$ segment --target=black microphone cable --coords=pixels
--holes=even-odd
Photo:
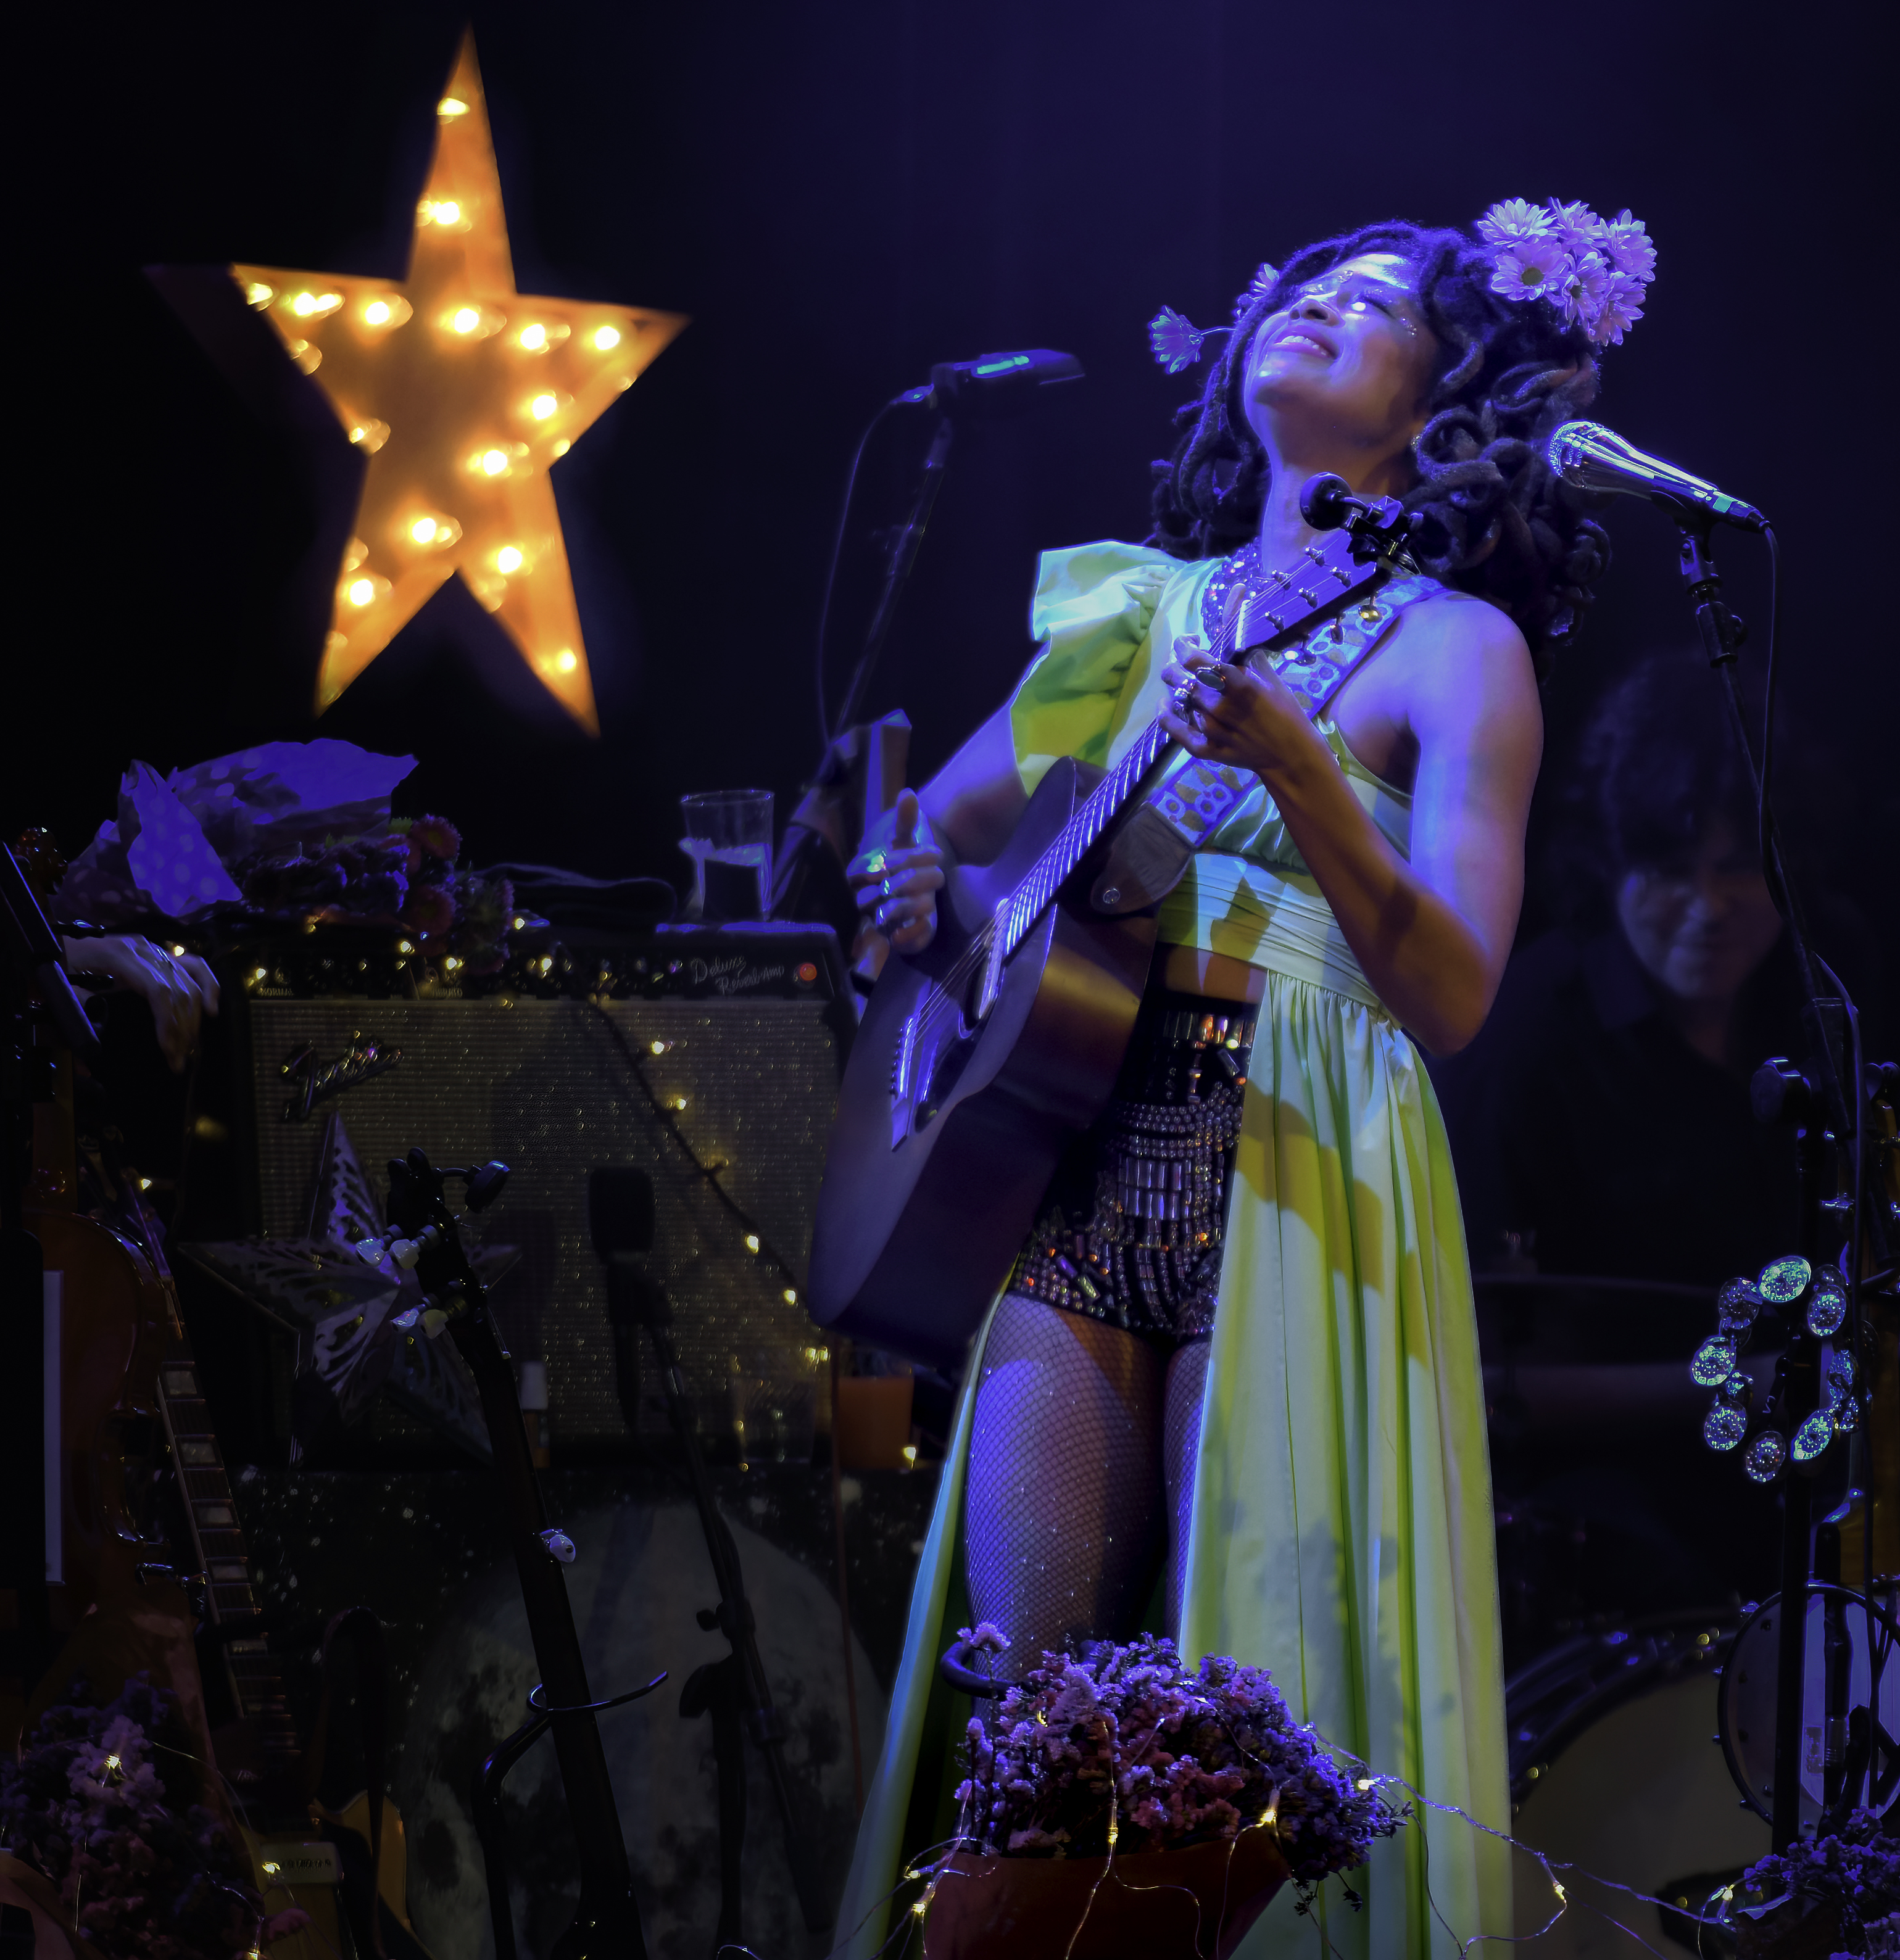
[[[814,686],[821,748],[827,750],[832,739],[827,700],[826,660],[829,627],[836,578],[860,467],[871,438],[887,414],[900,403],[901,396],[883,402],[863,429],[853,451],[828,561],[817,625],[814,662]]]

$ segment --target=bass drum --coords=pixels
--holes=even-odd
[[[1514,1837],[1551,1859],[1569,1904],[1536,1951],[1541,1960],[1640,1954],[1632,1934],[1658,1952],[1696,1960],[1698,1931],[1692,1919],[1717,1889],[1771,1850],[1769,1827],[1741,1803],[1716,1735],[1718,1676],[1736,1631],[1734,1615],[1678,1613],[1569,1640],[1521,1670],[1506,1685]],[[1516,1930],[1520,1938],[1539,1933],[1560,1909],[1552,1882],[1532,1857],[1513,1852]],[[1703,1929],[1700,1960],[1734,1951],[1726,1935]],[[1616,1889],[1619,1885],[1665,1902],[1661,1907]]]

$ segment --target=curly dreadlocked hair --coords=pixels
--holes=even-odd
[[[1413,270],[1424,317],[1440,346],[1436,371],[1426,399],[1430,419],[1412,447],[1419,480],[1400,500],[1415,519],[1409,551],[1421,568],[1454,587],[1496,603],[1520,626],[1544,672],[1554,645],[1571,632],[1609,562],[1609,539],[1548,466],[1545,443],[1557,424],[1585,410],[1597,393],[1598,370],[1590,342],[1579,326],[1561,325],[1547,306],[1510,301],[1491,290],[1491,256],[1468,233],[1394,221],[1363,228],[1306,247],[1292,258],[1268,290],[1242,296],[1232,330],[1200,396],[1176,414],[1181,434],[1170,459],[1156,462],[1151,544],[1185,559],[1227,555],[1257,533],[1269,473],[1267,456],[1246,418],[1243,393],[1246,354],[1261,324],[1299,286],[1342,262],[1375,250],[1404,257]]]

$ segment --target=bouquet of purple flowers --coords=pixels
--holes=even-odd
[[[442,816],[393,817],[390,799],[395,788],[414,768],[413,758],[380,756],[339,740],[268,743],[160,776],[147,763],[135,762],[121,783],[118,812],[68,868],[54,904],[59,915],[103,930],[148,930],[156,921],[176,929],[255,919],[382,925],[413,934],[428,953],[453,955],[472,977],[499,969],[514,901],[509,881],[461,865],[462,838]]]
[[[1294,1878],[1305,1885],[1362,1863],[1374,1838],[1392,1834],[1405,1818],[1384,1802],[1373,1780],[1342,1771],[1310,1729],[1296,1724],[1266,1672],[1213,1655],[1187,1672],[1172,1641],[1144,1634],[1124,1647],[1103,1642],[1081,1659],[1048,1653],[1001,1698],[992,1726],[974,1718],[968,1727],[968,1776],[956,1793],[967,1826],[985,1852],[1058,1857],[1164,1850],[1235,1838],[1244,1829],[1270,1825]],[[1007,1643],[987,1623],[961,1636],[974,1650],[999,1653]]]
[[[84,1951],[141,1960],[239,1960],[309,1923],[301,1909],[269,1916],[253,1885],[248,1860],[216,1815],[196,1803],[198,1775],[187,1753],[191,1741],[170,1697],[137,1676],[105,1707],[75,1704],[50,1708],[24,1744],[18,1762],[0,1758],[0,1844],[52,1881],[72,1914],[76,1945]]]
[[[1743,1873],[1737,1891],[1759,1896],[1756,1903],[1740,1904],[1739,1911],[1749,1920],[1764,1920],[1791,1906],[1797,1917],[1809,1912],[1832,1913],[1838,1919],[1838,1951],[1856,1955],[1882,1956],[1900,1954],[1900,1842],[1887,1833],[1881,1817],[1870,1809],[1851,1812],[1838,1833],[1799,1842],[1783,1853],[1771,1853]]]

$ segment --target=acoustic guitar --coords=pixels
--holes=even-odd
[[[1065,1148],[1103,1112],[1119,1073],[1153,959],[1157,900],[1179,876],[1193,848],[1194,775],[1212,793],[1211,772],[1173,744],[1157,718],[1106,773],[1068,759],[1052,765],[994,864],[955,868],[940,899],[938,934],[924,955],[887,960],[850,1052],[817,1208],[807,1293],[813,1319],[860,1341],[953,1368],[1022,1245]],[[1365,622],[1390,618],[1373,594],[1392,574],[1404,520],[1389,499],[1357,514],[1313,547],[1297,574],[1229,609],[1210,650],[1221,657],[1268,656],[1357,603]]]

